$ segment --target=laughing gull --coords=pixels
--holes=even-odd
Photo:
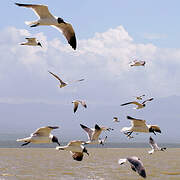
[[[128,138],[133,132],[153,133],[156,135],[155,131],[156,132],[161,133],[160,127],[156,125],[150,125],[146,124],[146,121],[145,120],[137,119],[133,118],[129,116],[127,116],[127,119],[131,120],[131,127],[126,127],[122,128],[121,132],[124,132],[125,136],[126,134]]]
[[[113,117],[113,122],[120,122],[118,119],[118,117]]]
[[[118,164],[122,165],[123,164],[127,161],[129,162],[132,170],[138,173],[141,177],[146,178],[146,174],[145,169],[143,165],[143,164],[138,157],[134,156],[133,157],[129,157],[125,159],[119,159]]]
[[[87,106],[85,102],[85,101],[76,100],[71,102],[74,104],[74,114],[76,112],[78,107],[79,103],[85,108],[87,108]]]
[[[84,144],[102,144],[103,146],[103,141],[104,143],[107,137],[103,140],[99,139],[99,137],[102,131],[107,131],[105,130],[109,131],[114,129],[110,128],[102,127],[99,127],[96,123],[95,128],[89,128],[81,124],[80,125],[86,132],[88,136],[89,141],[88,141]]]
[[[76,47],[76,38],[74,30],[71,24],[68,23],[63,20],[62,18],[53,16],[49,11],[48,8],[49,7],[45,5],[29,4],[28,4],[14,3],[18,6],[22,7],[31,8],[39,18],[37,21],[25,22],[28,25],[30,25],[30,27],[34,27],[38,26],[43,25],[51,26],[57,29],[61,32],[62,32],[65,37],[66,38],[68,42],[75,51]]]
[[[70,152],[72,155],[73,159],[78,161],[82,161],[83,157],[83,153],[86,153],[89,157],[89,153],[88,153],[86,148],[81,144],[86,142],[78,140],[77,140],[69,142],[66,146],[57,146],[56,149],[59,150],[63,150],[70,151]]]
[[[162,151],[166,150],[165,146],[164,148],[157,147],[159,146],[157,144],[151,136],[150,135],[149,142],[149,143],[152,148],[153,149],[147,152],[150,154],[152,154],[157,151]]]
[[[19,44],[22,45],[36,46],[41,46],[42,47],[41,43],[39,42],[37,42],[36,38],[24,38],[28,41],[24,43]]]
[[[123,106],[130,104],[134,104],[138,106],[137,107],[133,109],[140,109],[145,107],[147,105],[145,103],[149,101],[151,101],[155,98],[151,98],[149,99],[148,99],[144,101],[141,103],[140,103],[136,101],[135,101],[130,102],[126,103],[120,105]]]
[[[58,138],[50,133],[54,129],[60,128],[56,126],[45,126],[47,127],[42,127],[37,129],[34,133],[32,133],[30,137],[25,138],[21,139],[17,139],[18,142],[26,142],[20,146],[22,146],[26,145],[30,143],[38,144],[45,143],[57,143],[59,145],[61,144],[58,142]]]
[[[71,83],[76,82],[83,81],[85,79],[83,79],[72,81],[68,83],[66,83],[60,79],[57,75],[49,71],[47,71],[57,79],[59,80],[60,84],[60,86],[59,84],[60,88],[62,88]]]
[[[136,66],[144,66],[145,68],[145,63],[147,62],[144,61],[135,60],[129,63],[131,67]]]

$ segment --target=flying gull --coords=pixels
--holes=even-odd
[[[71,102],[74,104],[74,113],[77,111],[78,107],[79,103],[80,104],[85,108],[87,108],[87,106],[85,102],[85,101],[76,100]]]
[[[74,30],[71,24],[68,23],[63,20],[62,18],[53,16],[49,11],[48,8],[49,7],[45,5],[29,4],[14,3],[18,6],[22,7],[31,8],[34,12],[39,18],[37,21],[25,22],[28,25],[30,25],[30,27],[34,27],[38,26],[43,25],[51,26],[57,29],[61,32],[62,32],[65,37],[66,38],[68,42],[75,51],[76,47],[76,38]]]
[[[113,117],[113,122],[120,122],[118,119],[118,117]]]
[[[88,140],[90,140],[85,143],[86,144],[100,144],[104,145],[102,144],[106,141],[105,140],[107,137],[103,140],[99,139],[99,137],[102,131],[107,131],[105,130],[109,131],[114,129],[110,128],[102,127],[99,127],[96,123],[95,128],[89,128],[81,124],[80,125],[86,132],[88,136]]]
[[[60,88],[62,88],[71,83],[76,82],[83,81],[84,79],[77,80],[67,83],[66,83],[60,79],[57,75],[49,71],[48,72],[52,75],[58,80],[59,80],[60,84],[60,86],[59,84]]]
[[[70,151],[70,152],[72,155],[73,159],[78,161],[82,161],[83,157],[83,153],[86,153],[89,157],[89,153],[88,153],[86,148],[81,144],[86,142],[78,140],[77,140],[69,142],[66,146],[57,146],[56,149],[59,150],[63,150]]]
[[[139,96],[136,97],[137,100],[142,100],[145,95],[144,93],[143,95]]]
[[[161,133],[161,131],[159,127],[160,126],[154,125],[150,125],[146,124],[146,121],[145,120],[137,119],[133,118],[129,116],[127,116],[127,119],[131,120],[131,127],[126,127],[122,128],[121,132],[124,132],[125,136],[126,134],[128,138],[133,132],[153,133],[156,135],[155,131],[156,132]]]
[[[144,101],[141,103],[140,103],[136,101],[135,101],[130,102],[126,103],[120,105],[123,106],[130,104],[134,104],[138,106],[137,107],[133,109],[140,109],[145,107],[147,105],[145,103],[149,101],[151,101],[155,98],[151,98],[149,99],[148,99]]]
[[[60,128],[56,126],[45,126],[47,127],[42,127],[37,129],[34,133],[32,133],[30,137],[25,138],[21,139],[17,139],[18,142],[26,142],[20,146],[22,146],[26,145],[30,143],[38,144],[45,143],[57,143],[59,145],[61,144],[58,142],[58,138],[50,133],[54,129]]]
[[[162,148],[158,147],[157,143],[156,143],[152,137],[150,135],[149,142],[149,143],[152,148],[152,150],[148,151],[149,154],[153,154],[153,153],[158,151],[162,151],[166,150],[166,148]]]
[[[24,45],[35,46],[41,46],[42,47],[41,43],[39,42],[37,42],[36,38],[24,38],[28,41],[20,44],[20,45]]]
[[[133,157],[129,157],[125,159],[119,159],[118,164],[122,165],[123,164],[127,161],[129,162],[132,170],[138,173],[141,177],[146,178],[146,174],[145,169],[143,165],[143,164],[138,157],[134,156]]]
[[[144,66],[145,68],[145,63],[147,62],[144,61],[135,60],[131,62],[130,61],[130,65],[131,67],[136,66]]]

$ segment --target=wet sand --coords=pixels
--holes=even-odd
[[[83,161],[79,162],[73,160],[70,153],[65,151],[58,151],[52,148],[0,148],[0,180],[68,180],[84,180],[89,179],[96,180],[94,179],[103,180],[128,180],[143,179],[134,172],[133,172],[128,164],[125,166],[121,166],[117,163],[120,158],[124,158],[130,156],[138,156],[144,164],[146,171],[147,175],[147,179],[152,180],[180,180],[180,148],[170,148],[165,152],[158,152],[152,155],[147,154],[148,148],[88,148],[90,156],[85,155]]]

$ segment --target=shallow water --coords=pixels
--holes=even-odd
[[[85,155],[83,161],[79,162],[73,160],[69,152],[62,151],[58,151],[52,148],[0,148],[0,180],[57,180],[62,179],[71,180],[86,180],[91,179],[106,180],[115,179],[129,180],[142,179],[139,175],[131,170],[129,166],[125,165],[121,166],[117,163],[120,158],[124,158],[130,156],[138,156],[144,164],[146,171],[147,175],[147,179],[158,180],[180,180],[180,148],[170,148],[165,152],[158,152],[152,155],[150,155],[146,152],[150,149],[140,148],[88,148],[88,152],[90,153],[90,156]]]

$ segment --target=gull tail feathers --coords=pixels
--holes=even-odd
[[[36,22],[30,21],[25,21],[25,24],[30,26],[36,24]]]
[[[18,139],[15,141],[20,142],[26,142],[30,140],[30,138],[24,138],[22,139]]]

